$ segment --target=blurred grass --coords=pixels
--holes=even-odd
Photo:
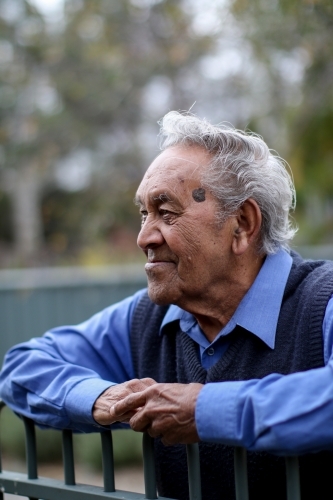
[[[9,457],[21,460],[25,460],[25,444],[24,425],[22,421],[6,407],[1,412],[1,451]],[[115,466],[122,466],[142,463],[142,434],[134,432],[130,430],[116,430],[112,432],[113,440]],[[100,436],[97,432],[92,434],[73,434],[75,461],[79,464],[86,464],[96,470],[101,470],[102,464]],[[61,432],[54,430],[42,430],[36,427],[37,451],[39,463],[55,463],[61,461],[62,455]]]

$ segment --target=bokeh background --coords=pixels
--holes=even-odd
[[[333,58],[333,7],[329,0],[0,0],[0,267],[11,267],[101,264],[141,259],[135,243],[139,220],[132,199],[143,172],[158,152],[158,121],[169,109],[189,110],[214,122],[228,121],[238,128],[251,130],[262,135],[268,144],[289,162],[293,171],[298,195],[298,207],[295,216],[300,228],[295,244],[331,244],[333,240]]]
[[[331,0],[0,0],[0,270],[0,357],[6,348],[20,340],[42,334],[46,328],[65,322],[75,322],[144,285],[144,276],[133,267],[128,271],[110,266],[144,261],[136,245],[139,217],[132,201],[143,172],[158,153],[158,120],[169,110],[189,110],[216,123],[226,121],[239,128],[255,131],[290,164],[296,184],[298,201],[294,216],[300,228],[293,245],[309,256],[333,257],[333,6]],[[3,448],[8,455],[24,456],[22,429],[7,408],[4,412]],[[129,463],[140,456],[138,436],[133,441],[120,432],[115,438],[118,464]],[[58,460],[61,454],[59,435],[41,438],[40,460]],[[95,438],[91,436],[83,444],[77,443],[78,457],[98,467],[101,461]],[[83,274],[93,267],[95,275]]]

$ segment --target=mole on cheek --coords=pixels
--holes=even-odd
[[[205,201],[205,189],[201,188],[197,188],[192,191],[192,196],[195,201],[199,203]]]

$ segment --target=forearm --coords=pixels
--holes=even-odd
[[[207,384],[199,394],[196,407],[196,422],[200,439],[204,441],[218,442],[236,446],[243,446],[253,451],[264,450],[280,454],[295,454],[333,448],[333,428],[331,424],[333,411],[333,373],[331,364],[323,368],[284,376],[273,374],[261,380],[253,380],[242,382],[227,382]]]
[[[92,416],[92,408],[95,400],[112,382],[101,379],[95,371],[85,368],[71,365],[46,353],[35,350],[29,351],[25,349],[15,348],[8,356],[0,376],[0,394],[5,403],[14,411],[33,419],[37,423],[42,426],[48,426],[56,428],[73,428],[79,430],[93,430],[96,425]]]
[[[0,395],[13,410],[33,418],[38,424],[60,428],[67,427],[83,430],[91,430],[97,425],[92,416],[92,410],[95,400],[113,383],[119,384],[134,377],[130,350],[129,331],[131,312],[140,294],[131,297],[102,311],[80,325],[56,328],[41,337],[19,345],[11,349],[6,357],[0,377]]]

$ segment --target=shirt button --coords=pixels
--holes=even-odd
[[[207,351],[207,353],[209,356],[213,356],[215,352],[214,348],[212,347],[210,347]]]

